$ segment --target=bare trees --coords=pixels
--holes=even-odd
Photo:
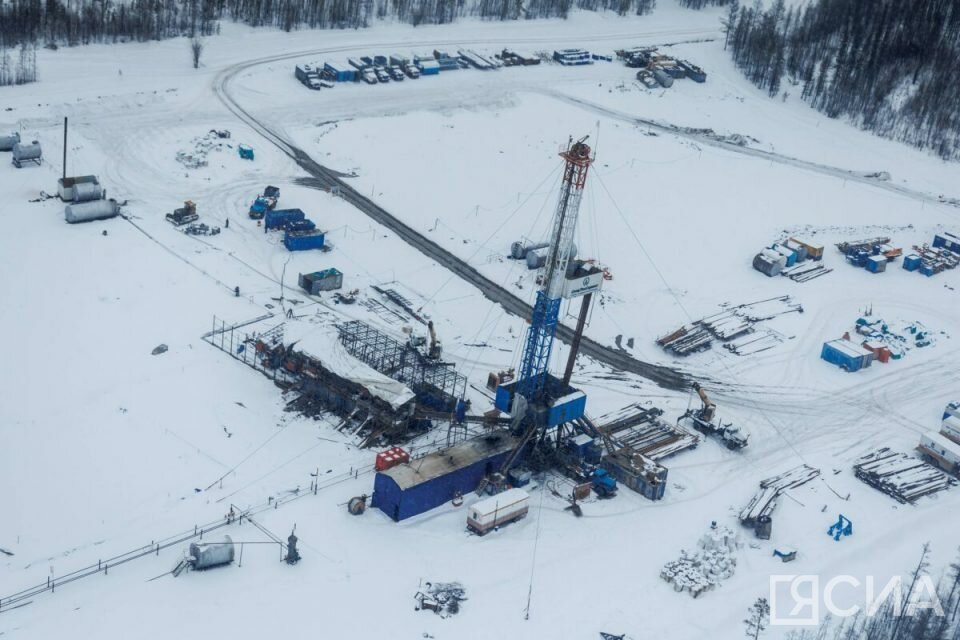
[[[190,49],[192,57],[193,67],[196,70],[199,66],[200,60],[204,47],[204,42],[198,37],[195,36],[190,39]]]

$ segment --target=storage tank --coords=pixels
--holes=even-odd
[[[120,205],[113,199],[108,200],[98,200],[80,203],[69,204],[65,208],[65,219],[69,224],[111,218],[119,214]]]
[[[666,73],[663,69],[658,68],[653,70],[653,75],[654,77],[662,87],[667,88],[671,87],[674,81],[672,77]]]
[[[13,163],[19,167],[23,162],[30,161],[39,161],[42,155],[41,145],[37,140],[26,144],[18,142],[12,147],[13,156]]]
[[[526,261],[528,269],[538,269],[544,266],[546,259],[546,249],[541,249],[539,250],[529,250],[526,254]]]
[[[18,132],[13,132],[6,135],[0,135],[0,151],[11,151],[16,144],[20,142],[20,137]]]
[[[99,200],[104,197],[104,192],[99,184],[92,182],[75,183],[73,187],[73,203],[79,203]]]
[[[209,543],[203,544],[191,543],[189,547],[190,562],[195,570],[202,570],[232,563],[234,559],[235,547],[229,535],[224,536],[224,541],[219,543]]]
[[[548,247],[549,243],[545,242],[526,244],[520,241],[516,241],[511,244],[511,257],[518,260],[524,259],[529,251],[541,249]]]

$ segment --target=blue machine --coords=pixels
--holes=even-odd
[[[240,144],[238,147],[239,156],[241,159],[254,160],[254,152],[253,148],[243,144]]]
[[[828,535],[832,536],[835,541],[839,541],[842,536],[849,536],[853,534],[852,521],[841,514],[839,514],[838,521],[832,525],[828,530]]]

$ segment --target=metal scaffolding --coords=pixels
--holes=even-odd
[[[350,354],[377,371],[408,385],[417,396],[418,402],[439,411],[454,411],[458,400],[464,398],[467,380],[456,372],[452,364],[429,359],[415,349],[365,323],[354,320],[337,326],[341,342]]]

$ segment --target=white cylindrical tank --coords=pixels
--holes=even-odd
[[[14,144],[12,149],[14,162],[19,162],[39,159],[42,155],[41,145],[37,140],[30,143],[22,143],[18,142]]]
[[[0,151],[11,151],[16,144],[20,142],[20,138],[19,133],[15,132],[5,135],[0,135]]]
[[[194,569],[201,570],[231,563],[234,559],[235,548],[230,536],[224,536],[224,541],[219,543],[211,543],[203,544],[191,543],[189,549],[189,554]]]
[[[546,250],[542,249],[540,250],[529,250],[526,254],[526,261],[528,269],[537,269],[543,267],[546,261]]]
[[[73,187],[73,202],[77,203],[93,201],[102,199],[104,196],[103,190],[99,184],[95,183],[76,183]]]
[[[116,200],[111,199],[109,200],[96,200],[87,202],[70,204],[65,207],[65,220],[69,223],[76,223],[110,218],[115,217],[119,212],[120,208]]]

